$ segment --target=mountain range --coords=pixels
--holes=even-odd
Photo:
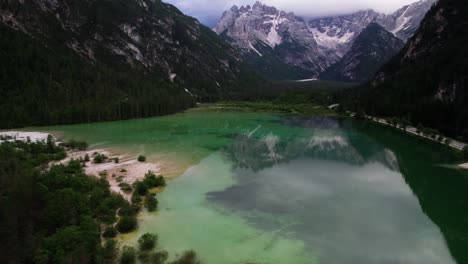
[[[365,28],[373,22],[377,22],[386,30],[392,33],[395,37],[405,41],[414,33],[426,13],[436,0],[423,0],[403,7],[393,13],[388,15],[369,10],[365,10],[346,15],[318,18],[307,20],[290,13],[263,4],[257,1],[253,6],[248,5],[240,7],[234,6],[229,10],[223,13],[222,17],[213,30],[240,50],[241,54],[266,76],[272,78],[295,78],[299,77],[308,78],[317,77],[328,68],[342,59],[351,48],[354,42]],[[360,81],[359,77],[349,81]],[[380,66],[386,61],[382,62],[376,66]],[[388,58],[382,54],[381,58]]]

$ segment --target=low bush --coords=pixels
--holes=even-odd
[[[122,191],[126,193],[128,193],[132,192],[133,189],[130,184],[126,183],[120,183],[119,186]]]
[[[148,186],[143,182],[139,181],[135,183],[135,189],[138,194],[142,196],[146,195],[148,191]]]
[[[99,164],[104,162],[109,158],[106,155],[98,153],[98,154],[95,155],[93,159],[93,161],[95,164]]]
[[[106,228],[103,234],[103,237],[106,238],[112,238],[116,237],[117,233],[117,231],[115,227],[111,226],[110,226]]]
[[[120,262],[122,264],[131,264],[136,263],[136,250],[132,247],[124,246],[122,250],[122,252]]]
[[[131,198],[131,202],[134,204],[138,204],[141,203],[142,200],[141,195],[140,195],[136,192],[134,192]]]
[[[135,216],[123,216],[117,224],[117,230],[121,233],[127,233],[132,231],[136,229],[137,227],[137,220]]]
[[[145,162],[146,161],[146,157],[142,155],[138,156],[138,159],[136,159],[140,162]]]
[[[158,205],[158,201],[155,197],[155,196],[149,193],[148,193],[145,198],[145,207],[151,212],[156,210]]]
[[[88,144],[85,142],[81,141],[77,141],[72,139],[72,140],[66,142],[60,143],[60,146],[71,149],[74,149],[82,151],[86,150],[88,148]]]
[[[157,235],[148,233],[143,234],[138,240],[139,250],[144,251],[148,251],[154,249],[156,246],[158,238]]]
[[[154,172],[150,171],[149,171],[145,174],[145,178],[143,181],[147,186],[149,188],[164,187],[167,185],[163,176],[156,176]]]
[[[120,208],[119,213],[118,211],[119,216],[124,217],[126,216],[131,217],[136,216],[140,209],[140,207],[139,206],[134,204],[130,205],[131,204],[126,204]]]
[[[195,251],[191,250],[187,251],[185,251],[178,259],[171,263],[174,264],[199,264],[201,263],[197,256]]]

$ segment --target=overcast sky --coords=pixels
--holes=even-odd
[[[344,14],[359,10],[372,8],[374,10],[386,13],[390,13],[407,4],[417,1],[418,0],[263,0],[262,3],[273,6],[285,11],[291,11],[301,16],[310,17],[315,17],[331,15]],[[218,21],[224,10],[228,9],[235,4],[239,6],[248,4],[253,5],[256,0],[162,0],[164,1],[173,4],[187,14],[197,18],[203,23],[211,27]]]

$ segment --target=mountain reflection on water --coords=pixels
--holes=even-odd
[[[252,134],[239,136],[228,146],[223,149],[222,153],[233,165],[232,169],[236,178],[237,184],[222,191],[210,193],[207,197],[213,202],[240,214],[251,224],[257,228],[302,240],[312,253],[318,255],[321,263],[455,263],[443,236],[438,227],[422,211],[418,200],[407,182],[407,177],[400,172],[401,160],[405,167],[401,171],[407,171],[408,163],[417,163],[410,159],[424,159],[424,156],[405,157],[402,161],[400,151],[396,152],[385,147],[387,144],[354,128],[352,122],[326,118],[286,118],[280,121],[287,126],[300,126],[304,128],[303,133],[291,135],[259,130]],[[408,148],[415,147],[409,143]],[[403,141],[408,139],[398,138]]]
[[[361,264],[374,263],[468,263],[468,173],[448,165],[460,163],[450,150],[372,123],[347,119],[295,117],[274,114],[215,110],[217,111],[194,111],[156,118],[45,128],[45,131],[59,131],[69,139],[84,140],[92,145],[139,154],[144,153],[150,158],[161,162],[166,175],[178,175],[158,197],[161,207],[156,214],[146,214],[132,243],[137,246],[137,238],[147,232],[158,232],[160,243],[170,252],[180,252],[190,248],[196,250],[205,263],[357,263]]]
[[[309,130],[305,130],[302,134],[293,136],[289,135],[284,136],[278,135],[271,131],[262,134],[260,133],[249,135],[237,135],[233,143],[222,149],[222,153],[233,163],[234,168],[249,169],[257,171],[282,163],[286,163],[299,158],[314,158],[323,160],[338,161],[356,165],[363,165],[367,162],[372,161],[378,161],[392,170],[399,170],[398,160],[393,152],[388,149],[382,148],[374,148],[372,153],[366,157],[361,154],[350,141],[349,137],[344,131],[340,129],[340,121],[336,119],[324,117],[301,118],[295,117],[282,119],[281,124],[292,126],[301,126]]]

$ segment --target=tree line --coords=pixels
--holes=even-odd
[[[0,25],[0,90],[0,128],[9,128],[36,125],[52,125],[136,118],[167,114],[182,110],[193,106],[195,102],[194,98],[190,95],[179,85],[168,82],[154,75],[135,72],[130,69],[124,70],[118,70],[96,62],[91,63],[83,59],[65,47],[46,47],[37,40],[21,32],[13,30],[4,25]]]

